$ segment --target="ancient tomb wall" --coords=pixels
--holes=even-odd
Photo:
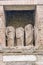
[[[3,6],[0,6],[0,46],[5,47],[5,25],[6,27],[5,22],[5,17],[4,10]]]
[[[0,65],[14,65],[15,64],[15,65],[20,65],[21,64],[21,65],[43,65],[43,56],[42,55],[30,55],[31,57],[28,57],[28,58],[32,58],[33,60],[30,60],[29,59],[26,61],[26,58],[25,61],[24,60],[20,60],[20,57],[23,57],[23,55],[22,56],[18,55],[19,58],[18,60],[16,60],[17,55],[5,55],[5,54],[0,53]],[[26,57],[26,55],[24,55],[24,58]],[[29,56],[28,54],[27,56]],[[10,58],[8,59],[8,57]],[[6,56],[6,57],[5,56]],[[32,57],[33,56],[33,57]],[[14,58],[13,58],[14,57]],[[12,59],[11,59],[12,58]]]
[[[36,12],[35,25],[35,41],[36,47],[38,44],[41,48],[41,44],[43,47],[43,5],[37,5],[36,8]]]
[[[43,5],[36,5],[36,19],[35,19],[35,27],[34,27],[36,32],[35,32],[35,37],[36,37],[35,43],[37,47],[38,45],[43,45]],[[1,27],[0,27],[0,34],[1,36],[0,36],[1,38],[0,38],[0,44],[2,47],[5,47],[5,16],[4,16],[4,9],[3,6],[0,6],[0,25]],[[31,64],[31,63],[28,62],[25,62],[23,64],[26,64],[26,63],[31,65],[34,64],[34,65],[43,65],[43,56],[41,56],[40,55],[39,56],[37,55],[37,58],[38,58],[37,61]],[[3,55],[2,52],[0,53],[0,65],[13,65],[14,63],[6,63],[6,62],[3,62]],[[0,2],[0,5],[2,3],[2,5],[3,5],[3,3],[6,4],[7,2],[5,3],[4,2],[2,3],[2,1]],[[39,2],[40,2],[40,4],[42,3],[43,4],[43,3],[42,3],[43,1],[41,3],[40,0],[38,1],[38,4],[39,4]],[[19,64],[22,64],[22,63],[19,63]],[[21,4],[20,2],[19,4]],[[11,5],[11,3],[10,4]],[[13,4],[14,5],[14,3]],[[17,64],[18,65],[18,63]],[[27,2],[27,1],[26,1]],[[8,4],[9,4],[9,3]],[[16,4],[17,4],[17,3]],[[27,4],[27,3],[26,4]],[[28,3],[29,4],[29,3]],[[0,49],[1,49],[1,48]],[[42,59],[41,58],[42,58]],[[15,64],[16,64],[16,63]],[[34,63],[35,63],[35,64]]]
[[[9,0],[0,0],[0,5],[35,5],[39,4],[37,5],[43,4],[43,0],[11,0],[13,1]]]
[[[34,28],[35,32],[35,42],[36,46],[37,46],[41,44],[42,46],[43,42],[43,5],[39,4],[41,5],[37,5],[36,4],[35,17],[35,24]],[[5,20],[5,16],[4,11],[6,8],[6,6],[4,10],[4,6],[0,6],[0,38],[1,36],[0,41],[0,45],[4,46],[3,45],[5,46],[5,29],[6,25],[5,22],[6,24]],[[30,10],[35,8],[35,7],[31,6],[30,6],[29,10],[30,8]],[[7,11],[9,9],[7,5]],[[11,5],[10,7],[11,9],[9,10],[12,10]],[[27,7],[24,8],[29,9],[28,8],[28,5]],[[17,10],[16,6],[15,7]],[[20,11],[22,8],[21,6],[21,8]],[[18,5],[18,7],[19,7],[19,6]],[[25,10],[26,9],[24,9],[24,10]],[[3,41],[2,42],[2,40],[3,40]]]

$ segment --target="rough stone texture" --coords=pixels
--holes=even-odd
[[[11,0],[13,1],[9,0],[4,1],[6,0],[0,0],[0,5],[32,5],[43,4],[43,0],[21,0],[23,1],[19,0]]]
[[[16,62],[18,61],[14,62],[9,62],[5,64],[8,65],[34,65],[34,63],[32,62],[25,62],[27,61],[21,62]]]
[[[0,61],[3,61],[3,55],[4,54],[0,53]]]
[[[21,6],[17,5],[13,6],[15,5],[11,6],[13,5],[9,6],[4,6],[4,9],[8,11],[9,10],[34,10],[35,8],[35,6],[33,5],[29,6],[27,5],[23,6],[25,5],[19,5]],[[32,1],[33,1],[34,0],[32,0]],[[19,11],[19,13],[20,13],[20,12]]]
[[[2,19],[0,17],[0,46],[3,46],[1,47],[5,46],[5,30]]]
[[[43,4],[43,0],[37,0],[37,4]]]
[[[40,4],[43,4],[43,0],[41,1],[41,0],[33,0],[33,1],[32,0],[29,0],[28,1],[27,0],[25,1],[25,0],[20,1],[19,0],[17,1],[17,0],[14,1],[0,1],[0,5],[32,5],[33,4],[34,5],[34,4],[39,4],[39,5],[36,6],[36,22],[35,22],[35,44],[36,44],[36,46],[43,46],[43,5],[40,5]],[[26,65],[43,65],[43,57],[42,57],[43,55],[42,56],[39,56],[39,57],[37,56],[39,59],[37,60],[36,64],[31,64],[31,62],[30,63],[29,62],[27,63],[27,62],[25,62],[23,63],[21,62],[19,63],[19,62],[16,62],[16,63],[14,62],[14,63],[11,62],[11,63],[10,62],[7,62],[7,64],[6,65],[14,65],[15,64],[15,65],[20,65],[21,64],[21,65],[25,65],[26,64]],[[0,30],[1,32],[0,32],[0,37],[2,37],[2,38],[0,38],[0,43],[2,43],[3,42],[3,44],[0,45],[5,46],[5,40],[4,41],[2,41],[2,38],[5,39],[5,32],[4,32],[5,28],[1,24],[0,26],[2,26],[2,28],[0,28]],[[0,6],[0,16],[2,19],[5,26],[5,22],[4,23],[3,6]],[[5,63],[3,63],[2,61],[0,61],[0,65],[5,65]],[[4,32],[4,35],[1,33]],[[2,31],[1,29],[3,29]],[[1,57],[0,58],[1,59]],[[23,38],[24,39],[24,38]],[[28,52],[28,51],[27,52]],[[41,59],[42,58],[42,59]]]
[[[0,5],[26,5],[30,4],[28,5],[32,4],[30,5],[37,4],[37,0],[32,0],[34,1],[30,0],[24,0],[26,1],[22,0],[11,0],[13,1],[9,0],[4,1],[6,0],[1,1],[3,0],[1,0],[0,3]]]
[[[0,34],[0,45],[1,47],[5,47],[5,37],[3,33],[2,36]]]
[[[0,53],[0,65],[5,65],[5,62],[3,62],[3,55],[4,54]]]
[[[0,6],[0,16],[2,19],[4,27],[5,27],[5,22],[6,24],[5,19],[4,7],[2,6]]]
[[[12,61],[6,62],[6,65],[43,65],[43,55],[35,55],[36,57],[36,61],[31,62],[33,61],[28,62],[30,61],[20,61],[22,62],[18,61],[14,61],[10,62]],[[34,55],[33,54],[33,56],[34,56]]]
[[[31,24],[29,24],[25,26],[25,41],[27,47],[29,44],[33,44],[33,28]]]
[[[17,46],[24,46],[24,29],[21,27],[17,28],[16,29],[16,34]]]
[[[6,65],[6,63],[2,61],[0,61],[0,65]]]
[[[38,49],[40,45],[39,40],[39,32],[37,27],[35,25],[34,27],[34,32],[35,44],[35,49]]]
[[[41,45],[43,49],[43,6],[37,6],[36,11],[36,16],[35,29],[35,41],[36,47],[38,44],[41,48]]]
[[[0,6],[0,45],[1,47],[5,47],[5,19],[3,6]]]
[[[36,55],[37,59],[35,63],[35,65],[43,65],[43,55]]]
[[[7,39],[7,43],[9,47],[15,46],[14,45],[15,40],[14,42],[15,36],[15,30],[12,26],[8,26],[7,29],[6,33]]]

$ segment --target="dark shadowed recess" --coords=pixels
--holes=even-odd
[[[35,13],[35,10],[22,10],[18,11],[20,10],[14,10],[16,11],[10,10],[12,11],[5,11],[6,21],[6,26],[10,26],[11,25],[15,27],[16,28],[21,26],[24,27],[26,26],[24,25],[31,24],[34,26]]]
[[[17,28],[17,27],[25,27],[27,24],[32,24],[34,28],[34,23],[35,23],[35,10],[8,10],[8,11],[5,11],[5,17],[6,17],[6,26],[13,26],[14,28]],[[33,42],[34,45],[35,45],[35,40]],[[24,35],[24,39],[25,39],[25,35]],[[25,40],[24,40],[24,43],[25,43]],[[35,36],[33,35],[33,37]],[[24,34],[25,34],[25,33]],[[24,45],[25,45],[25,44]]]

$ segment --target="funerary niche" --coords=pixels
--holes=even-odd
[[[33,29],[34,28],[34,24],[35,24],[35,10],[7,10],[7,11],[5,11],[5,17],[6,17],[6,27],[8,27],[11,26],[14,27],[15,30],[15,38],[14,39],[15,41],[12,42],[16,45],[17,44],[18,46],[23,46],[23,45],[25,46],[26,45],[28,46],[30,44],[30,42],[33,43],[33,46],[36,43],[34,42]],[[29,33],[29,35],[26,34]],[[29,26],[30,28],[28,28]],[[30,34],[31,36],[29,36]],[[29,32],[29,31],[31,31]],[[29,41],[31,41],[29,42]],[[22,30],[23,30],[23,31]],[[31,32],[31,33],[30,33]],[[21,35],[21,36],[20,35]],[[20,36],[20,37],[19,37]],[[28,36],[28,37],[27,36]],[[33,36],[33,37],[32,36]],[[26,37],[26,38],[25,37]],[[29,38],[30,37],[30,38]],[[27,38],[28,38],[28,39]],[[27,40],[26,40],[27,39]],[[16,42],[15,41],[16,41]],[[14,43],[15,42],[15,43]],[[29,42],[29,43],[28,42]]]

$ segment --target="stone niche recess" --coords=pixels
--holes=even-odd
[[[31,48],[32,47],[39,48],[37,47],[43,48],[43,31],[42,33],[43,29],[43,18],[42,13],[43,15],[43,9],[42,11],[43,6],[39,5],[41,6],[36,5],[38,6],[34,5],[19,5],[21,6],[17,5],[19,6],[15,5],[3,5],[5,6],[0,6],[0,10],[1,8],[0,13],[0,46],[5,47],[17,47],[15,46],[22,47]],[[29,47],[26,47],[27,46]]]
[[[43,65],[43,0],[42,1],[40,0],[0,0],[0,65]],[[29,62],[29,59],[33,60]],[[21,59],[23,61],[18,61]],[[32,53],[32,57],[31,55]],[[24,57],[24,61],[23,59]]]
[[[36,6],[28,5],[30,6],[22,6],[24,5],[21,6],[17,5],[19,6],[16,5],[14,6],[4,6],[5,17],[6,21],[6,46],[10,47],[19,46],[30,46],[28,45],[33,46],[35,45],[34,35],[34,31],[35,19],[35,10]]]

